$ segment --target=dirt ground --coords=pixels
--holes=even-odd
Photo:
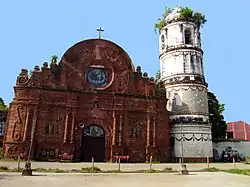
[[[53,168],[69,170],[72,169],[80,169],[86,167],[91,167],[93,163],[68,163],[48,162],[32,162],[32,168]],[[121,164],[121,171],[125,171],[148,170],[150,166],[148,165],[150,164],[142,163],[138,163],[134,164],[128,163],[125,163]],[[179,164],[171,163],[163,163],[159,164],[154,164],[152,165],[153,169],[157,170],[161,170],[168,167],[168,168],[172,168],[174,170],[178,170],[180,166]],[[94,165],[102,170],[117,170],[118,168],[118,164],[116,163],[95,163],[96,164]],[[188,170],[191,171],[200,170],[208,167],[209,166],[205,163],[188,163],[187,166]],[[210,162],[209,167],[215,167],[219,169],[233,169],[234,167],[233,163],[211,163]],[[17,168],[17,162],[9,161],[0,161],[0,166],[7,166],[10,168]],[[240,169],[250,169],[250,164],[236,163],[235,168]],[[26,162],[22,162],[20,166],[23,168]]]
[[[106,187],[137,187],[141,186],[146,187],[150,187],[154,186],[161,187],[171,186],[180,187],[194,187],[198,186],[207,187],[215,186],[226,187],[249,187],[250,181],[250,177],[242,175],[224,173],[218,172],[214,173],[191,173],[187,176],[182,176],[175,174],[158,173],[144,174],[70,174],[62,173],[58,174],[54,173],[37,173],[37,176],[25,177],[21,176],[20,173],[0,173],[0,187],[42,187],[46,186],[61,187],[70,187],[68,186],[77,187]]]

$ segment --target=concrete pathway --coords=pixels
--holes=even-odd
[[[39,173],[39,176],[23,177],[18,173],[0,173],[0,187],[42,187],[46,186],[61,187],[67,187],[71,186],[74,187],[115,187],[137,187],[141,186],[146,187],[150,187],[154,186],[161,187],[171,186],[178,187],[200,187],[198,186],[207,187],[219,186],[222,187],[249,187],[250,181],[250,177],[242,175],[232,174],[217,172],[219,173],[197,173],[191,174],[187,176],[182,176],[175,174],[158,173],[158,174],[153,173],[149,174],[64,174],[66,173],[60,174],[45,173],[43,174]]]

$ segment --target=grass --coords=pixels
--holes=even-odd
[[[9,167],[5,166],[0,166],[0,172],[20,172],[24,169],[23,168],[19,168],[18,170],[18,168],[14,168],[10,169]]]
[[[213,167],[211,168],[206,168],[201,170],[201,172],[224,172],[233,174],[237,174],[246,175],[250,176],[250,169],[220,169]]]
[[[162,170],[152,170],[154,169],[148,170],[142,170],[128,171],[114,170],[110,170],[104,171],[97,167],[85,167],[87,168],[75,169],[67,170],[55,168],[36,168],[32,170],[37,172],[52,173],[174,173],[178,171],[172,170],[172,168],[165,168]],[[0,166],[0,172],[20,172],[24,169],[20,167],[19,171],[17,168],[10,168],[6,166]]]
[[[66,170],[55,168],[47,168],[49,169],[43,168],[37,168],[33,169],[33,171],[47,173],[176,173],[179,171],[174,170],[171,168],[165,168],[162,170],[153,170],[155,169],[147,170],[140,170],[130,171],[114,170],[110,170],[104,171],[97,167],[85,167],[87,168],[76,169]],[[198,172],[224,172],[233,174],[237,174],[246,175],[250,176],[250,169],[229,169],[223,170],[213,167],[209,168],[205,168],[201,170],[195,171]],[[0,166],[0,172],[20,172],[24,169],[22,168],[10,168],[6,166]]]
[[[227,170],[222,170],[222,171],[233,174],[237,174],[246,175],[250,176],[250,169],[231,169]]]
[[[204,172],[219,172],[220,170],[220,169],[213,167],[209,168],[205,168],[199,171]]]

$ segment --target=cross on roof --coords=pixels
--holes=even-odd
[[[96,30],[99,32],[99,40],[101,37],[101,32],[104,32],[104,28],[103,30],[101,27]]]

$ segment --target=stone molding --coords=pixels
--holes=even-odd
[[[182,134],[182,136],[181,137],[177,137],[175,134],[171,137],[174,137],[174,140],[179,141],[212,141],[211,134],[205,133],[201,133],[199,134],[200,136],[199,138],[198,134],[193,133],[194,134]]]

